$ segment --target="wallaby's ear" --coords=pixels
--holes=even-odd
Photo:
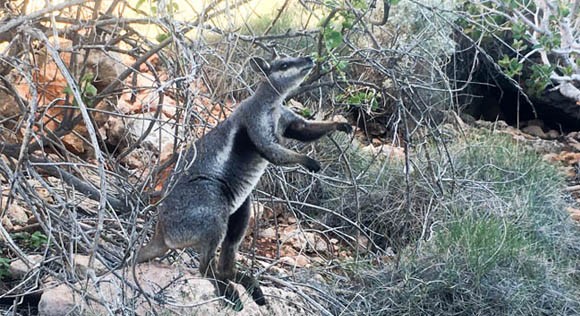
[[[270,66],[267,61],[260,57],[254,57],[250,59],[250,65],[255,72],[267,75],[270,73]]]

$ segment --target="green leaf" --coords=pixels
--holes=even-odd
[[[339,46],[343,42],[343,38],[341,33],[335,30],[329,29],[324,31],[324,35],[325,45],[327,49],[328,50],[332,50]]]
[[[156,36],[156,40],[161,43],[162,42],[171,36],[167,33],[161,33]]]
[[[300,115],[302,115],[304,117],[308,118],[312,116],[312,114],[311,110],[307,108],[303,108],[302,110],[301,108]]]
[[[389,0],[389,3],[392,5],[396,5],[401,1],[399,0]]]
[[[523,38],[525,34],[526,28],[526,26],[522,23],[517,22],[519,23],[514,23],[512,26],[512,30],[513,36],[515,40],[519,40]]]
[[[73,95],[73,92],[71,87],[67,85],[68,86],[64,88],[63,91],[65,94],[69,95]]]
[[[568,6],[563,3],[561,3],[558,7],[558,13],[560,17],[568,17],[566,16],[570,15],[570,10]]]
[[[340,5],[338,1],[336,0],[326,0],[325,2],[324,0],[324,5],[329,8],[334,9],[339,7]]]
[[[93,73],[89,72],[87,73],[85,73],[81,79],[81,83],[92,82],[95,76]]]
[[[145,0],[138,0],[136,6],[135,6],[138,10],[145,2]]]
[[[89,83],[88,83],[85,88],[84,93],[87,96],[96,96],[97,94],[97,89],[93,84]]]
[[[336,68],[340,71],[341,71],[345,70],[348,66],[348,61],[345,60],[341,60],[336,64]]]
[[[10,275],[10,261],[8,258],[0,257],[0,280],[9,275]]]
[[[38,248],[44,245],[48,242],[48,239],[46,235],[39,231],[37,231],[30,235],[30,243],[32,247]]]
[[[561,69],[562,73],[567,76],[569,76],[573,74],[574,72],[574,70],[572,66],[570,65],[571,66],[561,67]]]
[[[502,59],[498,60],[498,64],[502,67],[504,68],[508,68],[509,62],[510,64],[510,59],[508,55],[503,55]]]

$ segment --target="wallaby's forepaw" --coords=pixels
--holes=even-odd
[[[267,303],[267,302],[262,291],[259,287],[257,287],[253,289],[251,294],[252,296],[252,298],[257,305],[262,306],[266,305]]]
[[[305,161],[303,162],[303,166],[310,171],[314,172],[318,172],[321,168],[321,166],[319,162],[309,157],[305,156]]]
[[[341,123],[337,123],[336,129],[339,131],[344,132],[348,134],[352,133],[353,131],[353,130],[352,126],[348,123],[340,122]]]

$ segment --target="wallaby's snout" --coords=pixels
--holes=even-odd
[[[310,57],[304,57],[302,58],[304,66],[302,67],[301,72],[306,73],[307,73],[313,68],[315,64],[313,59]]]

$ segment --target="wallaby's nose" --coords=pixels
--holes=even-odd
[[[303,58],[310,64],[314,64],[314,61],[312,57],[308,56]]]

